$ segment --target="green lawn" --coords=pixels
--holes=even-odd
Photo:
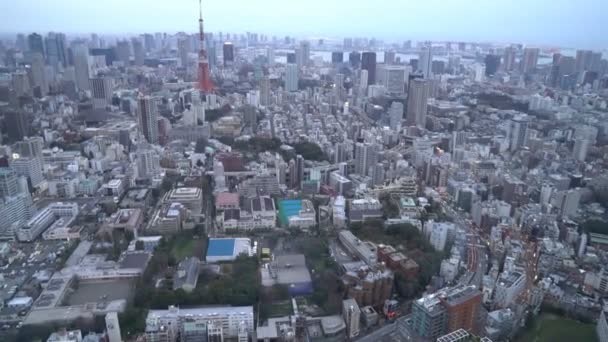
[[[593,342],[598,341],[595,330],[595,325],[582,323],[577,321],[561,317],[551,314],[543,313],[536,319],[533,327],[526,328],[525,332],[517,342],[561,342],[578,341]]]
[[[178,262],[187,257],[191,256],[195,256],[201,259],[206,249],[205,246],[206,242],[204,238],[194,238],[190,236],[181,236],[177,236],[173,242],[171,250],[171,254]]]

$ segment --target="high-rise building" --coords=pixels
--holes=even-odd
[[[343,63],[343,61],[344,55],[342,51],[335,51],[333,52],[332,53],[332,63],[335,64],[339,64]]]
[[[515,58],[516,52],[514,47],[509,46],[505,48],[503,56],[503,67],[505,71],[512,71],[515,67]]]
[[[429,81],[425,79],[415,78],[410,81],[407,102],[407,122],[408,126],[414,126],[425,127],[426,123],[427,104],[430,93],[430,85]]]
[[[487,54],[484,61],[485,63],[485,75],[488,76],[492,76],[497,72],[500,65],[500,56],[491,54]]]
[[[135,66],[143,66],[145,61],[145,52],[143,44],[141,40],[137,38],[132,38],[131,44],[132,44],[133,51],[134,61]]]
[[[188,37],[182,37],[178,39],[178,55],[181,68],[182,67],[187,67],[189,62],[190,41]]]
[[[30,70],[31,74],[31,78],[33,82],[34,92],[36,95],[41,97],[46,95],[49,90],[49,86],[47,80],[45,66],[44,58],[42,54],[38,53],[33,53],[31,56],[31,66]]]
[[[140,130],[147,141],[152,144],[156,144],[159,142],[158,125],[158,110],[157,106],[156,99],[149,96],[140,95],[138,98],[138,108],[137,110]]]
[[[32,187],[37,187],[44,181],[44,177],[42,172],[43,168],[42,162],[42,158],[38,157],[20,157],[18,158],[14,158],[10,163],[10,165],[18,176],[22,176],[27,177],[29,182]]]
[[[371,175],[372,171],[371,167],[376,165],[378,161],[378,155],[379,149],[377,145],[369,143],[355,143],[355,173],[365,176],[366,175]]]
[[[365,93],[368,86],[368,71],[363,69],[361,70],[360,71],[360,86],[361,90]]]
[[[44,47],[43,40],[42,36],[36,33],[31,33],[33,34],[28,35],[28,44],[29,52],[32,53],[38,53],[42,55],[43,55],[43,60],[44,58],[45,51]]]
[[[528,135],[528,118],[525,116],[517,116],[511,120],[510,124],[509,137],[510,145],[509,147],[511,151],[515,151],[522,147],[527,145]]]
[[[535,48],[525,47],[522,58],[520,67],[522,73],[527,73],[534,72],[536,68],[538,61],[540,50],[539,48]]]
[[[287,64],[285,68],[285,88],[286,90],[291,92],[299,90],[298,89],[298,66],[295,64]]]
[[[14,170],[3,166],[0,170],[0,198],[3,198],[17,195],[19,192],[17,181],[17,176]]]
[[[16,96],[22,96],[31,95],[31,89],[29,79],[27,73],[19,71],[12,73],[11,78],[11,84]]]
[[[349,62],[351,66],[351,67],[356,69],[359,68],[359,67],[361,63],[361,53],[360,53],[356,51],[353,51],[349,53]]]
[[[576,52],[575,65],[575,72],[580,73],[584,71],[589,70],[592,64],[593,51],[589,50],[577,50]]]
[[[419,57],[418,69],[422,74],[424,78],[431,78],[432,74],[432,49],[430,45],[426,45],[421,49]]]
[[[391,129],[396,131],[400,131],[401,129],[401,125],[403,118],[404,111],[404,107],[402,103],[400,102],[395,102],[397,101],[391,103],[391,106],[389,110],[390,126]]]
[[[34,137],[28,137],[16,143],[16,149],[20,155],[20,156],[25,157],[35,157],[42,158],[42,150],[44,146],[44,142],[42,137],[36,136]]]
[[[127,67],[130,63],[130,45],[128,41],[126,40],[121,40],[117,42],[116,49],[116,54],[118,61],[122,62]]]
[[[384,54],[384,63],[388,65],[396,64],[395,63],[396,54],[395,51],[390,50],[392,51],[385,51]]]
[[[405,90],[405,85],[409,74],[408,69],[404,66],[380,64],[377,69],[376,84],[384,86],[386,90],[389,94],[393,94],[398,95],[404,94]]]
[[[310,65],[310,42],[306,41],[301,41],[299,45],[298,53],[296,53],[296,64],[297,62],[299,68]]]
[[[359,335],[360,331],[360,321],[361,311],[357,303],[354,299],[348,299],[343,300],[342,314],[347,328],[347,334],[349,338],[354,338]]]
[[[361,67],[363,70],[367,70],[368,76],[368,85],[375,84],[376,78],[376,53],[374,52],[364,52],[361,56]]]
[[[89,77],[89,52],[87,47],[83,44],[79,44],[72,47],[73,56],[73,60],[75,72],[76,80],[76,86],[81,90],[87,90],[90,88]]]
[[[54,68],[57,68],[60,64],[63,68],[67,66],[67,52],[66,48],[65,35],[60,33],[56,33],[50,32],[45,39],[46,55],[46,59],[48,64]]]
[[[92,96],[93,108],[104,109],[111,104],[112,98],[112,79],[108,77],[98,77],[90,79],[90,87],[92,91]]]
[[[225,42],[223,45],[223,60],[224,66],[230,65],[235,62],[234,61],[234,45],[230,42]]]
[[[108,338],[108,342],[122,342],[121,335],[120,326],[118,317],[117,312],[108,312],[105,317],[106,331]]]
[[[579,139],[575,139],[574,143],[573,152],[573,158],[578,161],[584,162],[587,156],[588,151],[590,143],[589,139],[580,138]]]
[[[5,113],[5,123],[7,130],[7,135],[11,141],[18,141],[29,135],[30,131],[30,121],[27,113],[12,110]]]
[[[263,106],[268,106],[270,103],[270,80],[268,76],[263,76],[261,80],[260,81],[260,104]]]

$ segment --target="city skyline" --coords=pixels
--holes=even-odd
[[[399,41],[404,39],[423,40],[483,41],[508,43],[515,42],[530,45],[602,49],[608,48],[608,39],[598,28],[604,25],[600,14],[608,10],[608,4],[599,0],[565,1],[535,1],[531,3],[521,0],[498,4],[463,0],[443,2],[434,0],[414,3],[351,1],[337,1],[326,3],[319,0],[312,0],[295,6],[275,0],[261,0],[252,5],[242,1],[214,2],[203,3],[206,32],[256,32],[273,35],[293,35],[307,38],[316,36],[336,38],[357,36]],[[51,3],[35,0],[23,0],[0,12],[0,20],[6,24],[3,29],[4,33],[57,31],[72,34],[100,33],[105,34],[137,34],[147,32],[196,32],[196,27],[191,24],[197,19],[198,13],[194,9],[196,0],[181,0],[178,7],[171,1],[155,1],[153,6],[143,0],[91,2],[76,3],[66,0],[55,1]],[[595,11],[580,11],[586,8],[595,8]],[[246,16],[235,15],[244,12]]]

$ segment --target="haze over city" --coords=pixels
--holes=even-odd
[[[608,71],[607,1],[439,0],[414,1],[142,0],[69,1],[3,0],[0,9],[0,342],[111,342],[608,342]]]
[[[497,1],[457,0],[397,1],[341,0],[334,1],[314,0],[305,1],[262,0],[230,0],[226,1],[209,1],[204,4],[207,30],[211,32],[243,32],[247,31],[281,35],[341,37],[348,36],[374,36],[381,39],[450,40],[529,43],[545,46],[604,49],[608,46],[604,14],[608,12],[608,2],[601,0],[519,0]],[[0,14],[3,29],[9,32],[30,31],[56,31],[79,34],[94,32],[101,34],[194,31],[191,23],[199,14],[191,7],[197,0],[109,0],[105,1],[43,0],[21,0],[12,2],[4,1]]]

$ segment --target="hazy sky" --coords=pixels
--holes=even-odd
[[[241,32],[248,31],[280,35],[344,37],[342,36],[374,36],[389,40],[413,39],[485,41],[509,42],[603,49],[608,47],[608,25],[605,17],[608,12],[608,0],[304,0],[203,0],[206,31]],[[197,31],[198,0],[0,0],[0,32],[58,31],[69,33],[123,33]]]

